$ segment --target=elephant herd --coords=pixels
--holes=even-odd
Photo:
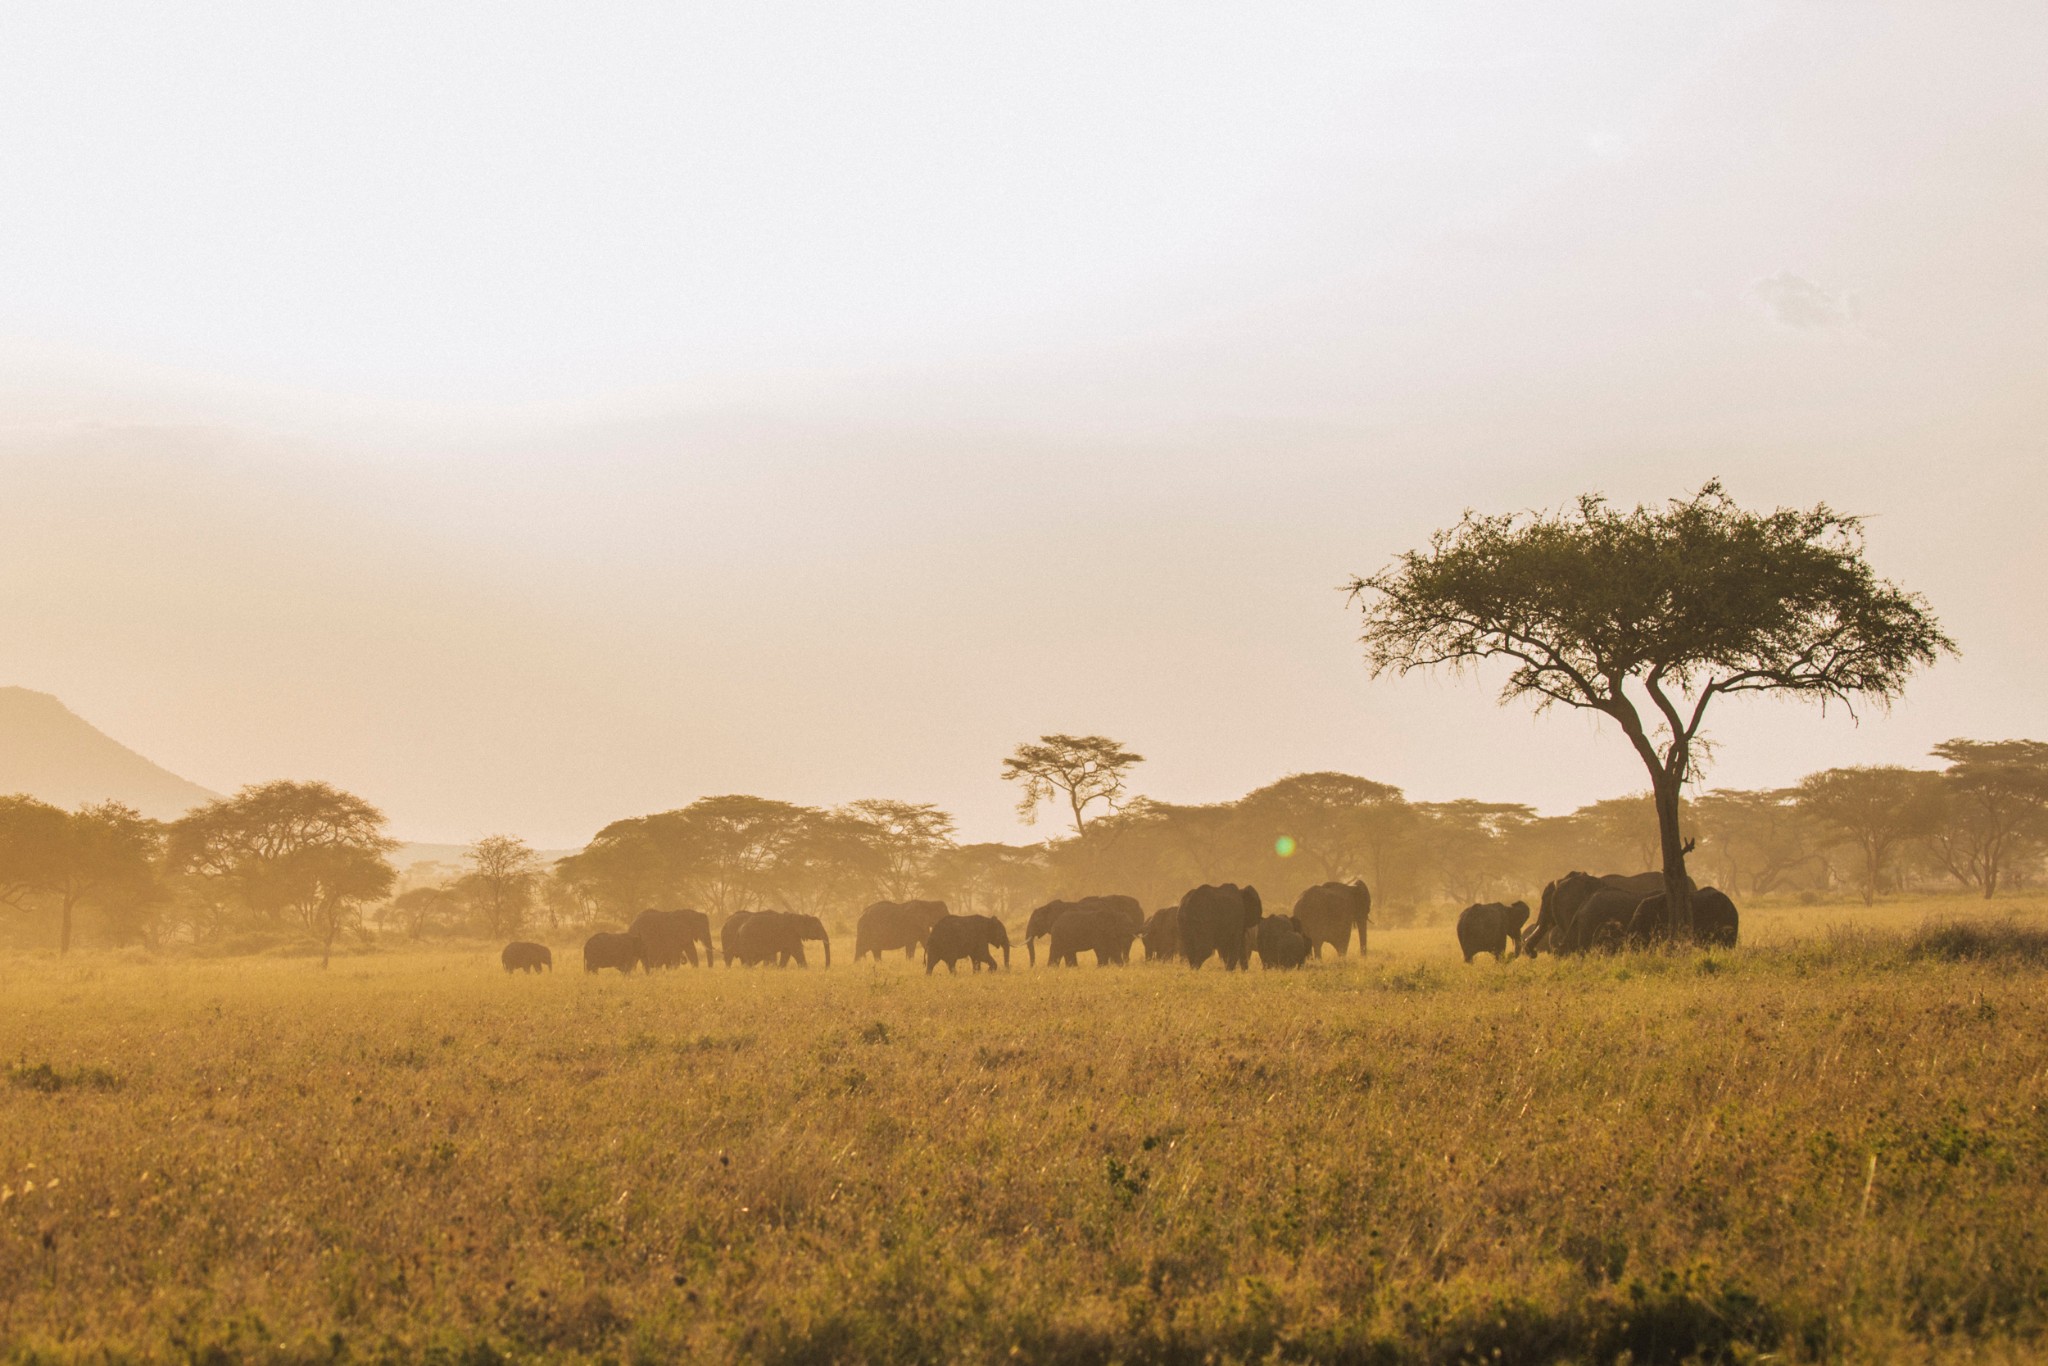
[[[1255,888],[1229,883],[1194,887],[1177,904],[1146,913],[1135,897],[1111,895],[1048,902],[1032,911],[1023,932],[1028,962],[1035,966],[1041,939],[1051,966],[1077,966],[1083,954],[1092,954],[1098,966],[1129,964],[1134,946],[1142,945],[1147,961],[1181,960],[1196,970],[1214,956],[1226,970],[1247,969],[1254,954],[1265,969],[1295,969],[1328,947],[1345,956],[1354,930],[1363,955],[1373,906],[1365,884],[1326,882],[1302,892],[1289,915],[1268,915]],[[1544,887],[1533,927],[1527,902],[1474,904],[1459,916],[1455,932],[1466,963],[1485,952],[1504,962],[1511,951],[1528,956],[1653,945],[1670,935],[1662,874],[1594,875],[1574,871]],[[770,910],[738,911],[723,921],[715,945],[709,916],[696,910],[642,911],[625,931],[592,933],[582,949],[586,972],[712,965],[720,955],[728,965],[806,967],[806,943],[820,945],[825,966],[831,966],[831,940],[818,916]],[[900,951],[913,962],[922,950],[928,975],[942,963],[955,974],[964,960],[972,971],[1010,967],[1012,943],[1008,929],[994,916],[952,914],[943,901],[878,901],[861,912],[856,925],[854,960]],[[1703,886],[1691,892],[1694,940],[1703,946],[1734,946],[1740,918],[1726,894]],[[500,961],[507,972],[552,970],[552,953],[542,944],[519,942],[505,946]]]
[[[1296,968],[1327,945],[1343,956],[1354,928],[1363,954],[1372,899],[1363,882],[1324,884],[1302,893],[1291,916],[1266,916],[1256,889],[1227,884],[1194,888],[1175,905],[1146,914],[1135,897],[1112,895],[1050,902],[1031,912],[1025,932],[1027,956],[1036,965],[1038,941],[1046,939],[1048,964],[1077,967],[1081,954],[1092,954],[1098,966],[1129,963],[1134,945],[1143,944],[1147,960],[1183,959],[1197,969],[1213,955],[1228,969],[1247,968],[1254,953],[1267,968]],[[806,966],[805,943],[820,945],[825,966],[831,965],[831,940],[818,916],[768,910],[736,912],[723,921],[715,945],[709,916],[697,910],[643,910],[626,930],[594,932],[582,947],[586,973],[711,965],[721,956],[728,965]],[[993,915],[954,915],[940,900],[880,901],[863,910],[856,925],[854,961],[900,951],[913,961],[922,950],[928,975],[942,963],[955,974],[964,960],[975,971],[1010,967],[1012,944],[1008,929]],[[500,960],[507,973],[553,970],[552,952],[544,945],[521,941],[505,946]]]
[[[1526,902],[1474,904],[1461,913],[1455,930],[1466,963],[1481,953],[1489,953],[1504,962],[1510,947],[1532,958],[1546,950],[1562,955],[1589,951],[1652,947],[1669,941],[1672,933],[1663,873],[1593,875],[1575,870],[1544,886],[1535,925],[1524,931],[1531,913]],[[1703,947],[1734,947],[1739,935],[1739,913],[1729,896],[1714,887],[1693,887],[1690,893],[1693,942]]]

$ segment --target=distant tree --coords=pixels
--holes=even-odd
[[[1089,869],[1108,884],[1133,892],[1146,889],[1156,901],[1175,900],[1187,887],[1225,880],[1255,863],[1260,855],[1258,835],[1248,830],[1239,803],[1173,804],[1140,797],[1112,816],[1097,818],[1096,831],[1109,834],[1103,854]],[[1060,842],[1064,845],[1079,845],[1079,839]],[[1081,869],[1069,868],[1069,881]],[[1048,852],[1066,852],[1057,846]]]
[[[1661,835],[1654,797],[1649,793],[1636,793],[1623,797],[1603,799],[1578,808],[1572,815],[1573,824],[1587,842],[1602,851],[1604,857],[1614,859],[1627,866],[1619,870],[1631,872],[1658,866],[1660,859]]]
[[[1143,760],[1143,756],[1126,750],[1120,743],[1102,736],[1075,736],[1057,734],[1041,736],[1039,742],[1021,744],[1003,763],[1002,780],[1023,784],[1017,812],[1028,823],[1035,822],[1039,805],[1065,798],[1077,836],[1087,834],[1086,808],[1100,801],[1108,811],[1114,812],[1126,789],[1128,771]]]
[[[1412,837],[1416,819],[1399,788],[1354,775],[1325,771],[1290,775],[1246,795],[1237,805],[1247,823],[1259,826],[1268,853],[1282,837],[1290,841],[1288,857],[1299,859],[1314,873],[1313,881],[1367,879],[1376,887],[1383,878],[1388,853],[1397,843]]]
[[[1834,768],[1808,775],[1798,786],[1799,808],[1861,852],[1863,867],[1862,888],[1866,904],[1873,903],[1884,882],[1884,873],[1910,842],[1929,834],[1939,819],[1944,796],[1938,774],[1895,766]]]
[[[47,905],[58,917],[60,954],[69,953],[78,911],[89,904],[100,909],[118,937],[127,937],[141,930],[140,912],[157,897],[155,865],[163,840],[162,827],[121,803],[105,802],[69,812],[27,796],[0,797],[0,900],[25,910]]]
[[[911,898],[927,886],[935,863],[952,845],[955,828],[954,817],[933,805],[881,799],[862,799],[840,808],[838,814],[854,823],[852,829],[873,858],[873,888],[882,899],[899,900]]]
[[[1536,818],[1533,809],[1525,805],[1463,799],[1449,802],[1421,804],[1416,809],[1423,822],[1421,836],[1428,853],[1429,862],[1444,893],[1455,903],[1472,903],[1508,883],[1511,876],[1515,838],[1520,829]]]
[[[496,835],[483,838],[469,847],[464,856],[471,870],[458,881],[457,888],[481,928],[494,937],[511,936],[524,927],[530,914],[543,868],[540,858],[524,841],[512,836]]]
[[[558,862],[558,875],[604,913],[625,919],[642,908],[695,906],[718,916],[757,907],[787,883],[799,854],[810,850],[825,812],[781,801],[743,795],[704,797],[685,808],[614,822],[598,832],[585,849]]]
[[[463,899],[452,887],[444,885],[418,885],[399,892],[389,901],[382,915],[383,924],[396,926],[408,939],[420,940],[430,933],[450,929],[465,909]]]
[[[212,901],[240,906],[256,924],[296,924],[321,944],[323,967],[340,933],[358,922],[362,905],[386,897],[397,878],[386,856],[398,843],[384,834],[384,815],[367,801],[322,782],[280,781],[251,786],[192,811],[171,825],[164,861],[172,871],[199,884]]]
[[[935,885],[956,912],[994,915],[1012,921],[1047,898],[1045,850],[991,842],[954,846],[941,857],[934,871]]]
[[[1936,822],[1929,842],[1943,867],[1966,886],[1976,887],[1987,900],[1995,894],[2014,857],[2048,831],[2048,743],[2028,740],[1984,741],[1953,739],[1934,746],[1932,754],[1949,762],[1942,781],[1949,800],[1944,817]]]
[[[1687,803],[1695,827],[1700,833],[1703,851],[1720,864],[1723,887],[1739,895],[1745,887],[1751,896],[1767,895],[1798,869],[1819,863],[1820,852],[1810,816],[1799,806],[1797,789],[1741,791],[1721,789],[1704,793]]]
[[[1688,499],[1622,513],[1591,494],[1563,512],[1492,516],[1473,513],[1374,576],[1352,580],[1349,592],[1365,613],[1363,639],[1374,675],[1500,660],[1511,665],[1501,696],[1598,711],[1618,723],[1649,773],[1659,823],[1661,863],[1676,929],[1690,935],[1690,905],[1680,807],[1709,705],[1719,695],[1768,691],[1853,706],[1864,700],[1883,705],[1900,695],[1910,672],[1954,648],[1921,598],[1876,577],[1864,557],[1860,520],[1827,508],[1752,513],[1736,506],[1716,480]]]

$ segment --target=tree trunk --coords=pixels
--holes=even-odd
[[[1667,909],[1672,937],[1677,943],[1690,944],[1693,938],[1692,908],[1690,898],[1690,882],[1685,870],[1685,853],[1680,831],[1680,782],[1668,773],[1660,772],[1653,775],[1653,797],[1658,819]]]

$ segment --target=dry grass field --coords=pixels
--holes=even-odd
[[[979,1360],[1359,1362],[2034,1359],[2048,1333],[2048,905],[1956,902],[1755,912],[1738,951],[1463,966],[1442,929],[1377,933],[1370,958],[1246,976],[1154,966],[950,976],[907,965],[510,978],[490,948],[306,959],[0,961],[0,1359],[15,1361]],[[1961,917],[1976,930],[1926,933],[1934,917]]]

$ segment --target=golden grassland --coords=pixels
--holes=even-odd
[[[2035,1358],[2048,1333],[2048,902],[2016,900],[1753,912],[1738,951],[1463,965],[1443,928],[1375,933],[1369,958],[1242,975],[1164,965],[993,974],[925,977],[921,963],[585,977],[564,945],[554,977],[507,977],[489,946],[309,960],[11,959],[0,969],[0,1360],[1096,1360],[1607,1361]],[[1989,930],[1928,936],[1929,917],[1962,917]]]

